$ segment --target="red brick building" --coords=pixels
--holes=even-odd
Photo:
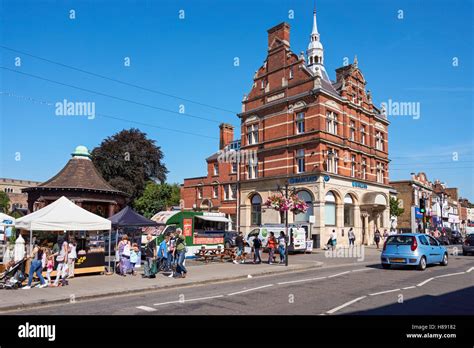
[[[229,151],[234,151],[240,149],[240,140],[234,140],[234,127],[229,124],[220,124],[220,131],[219,151],[207,158],[207,176],[184,179],[184,183],[181,188],[181,208],[185,210],[193,210],[216,211],[225,213],[235,225],[237,216],[236,208],[237,198],[237,165],[224,161],[219,161],[219,155]],[[230,228],[235,228],[235,226],[231,226]]]
[[[286,183],[311,206],[307,213],[290,216],[290,221],[306,225],[310,235],[319,236],[325,243],[331,230],[335,229],[339,236],[338,243],[347,244],[347,231],[352,227],[356,234],[358,243],[372,244],[375,229],[390,228],[389,203],[388,154],[388,119],[374,104],[370,92],[366,90],[366,81],[355,58],[354,63],[337,69],[335,81],[331,81],[324,65],[324,52],[314,13],[312,30],[306,55],[294,53],[290,48],[290,25],[282,23],[268,30],[267,55],[263,65],[255,72],[251,89],[242,102],[242,111],[238,116],[241,122],[241,145],[239,153],[244,155],[257,154],[239,162],[238,199],[237,205],[239,228],[246,233],[262,223],[280,223],[280,214],[264,207],[264,201]],[[184,205],[187,209],[190,201],[194,199],[195,209],[204,198],[221,211],[226,211],[222,200],[213,198],[213,187],[217,186],[218,194],[222,183],[236,183],[236,175],[227,170],[232,163],[219,164],[220,175],[213,175],[214,158],[212,155],[208,160],[208,176],[203,178],[186,179],[183,188]],[[196,195],[193,199],[190,187],[194,187]]]

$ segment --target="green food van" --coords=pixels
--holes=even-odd
[[[181,228],[186,239],[186,243],[188,250],[186,254],[186,258],[190,258],[195,257],[195,253],[203,246],[210,247],[215,247],[219,246],[224,247],[224,233],[228,231],[228,227],[231,220],[226,217],[224,213],[212,212],[200,212],[188,211],[173,210],[169,211],[162,211],[154,215],[151,219],[159,224],[154,230],[154,234],[158,236],[158,242],[162,242],[163,236],[167,233],[174,232],[178,227]],[[142,235],[142,245],[146,243],[146,233]]]

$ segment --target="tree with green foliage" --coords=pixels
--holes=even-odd
[[[400,208],[400,201],[399,199],[394,197],[390,197],[390,215],[393,216],[398,217],[403,214],[404,210],[403,208]]]
[[[0,191],[0,212],[7,213],[8,211],[10,200],[8,196],[4,191]]]
[[[177,184],[166,184],[168,183],[159,184],[152,182],[148,182],[142,195],[134,201],[134,207],[136,211],[148,218],[150,218],[157,213],[168,208],[179,204],[180,198],[180,186]]]
[[[104,178],[114,187],[130,195],[130,202],[141,196],[148,181],[165,182],[168,171],[162,162],[164,156],[159,146],[156,146],[155,141],[147,138],[147,134],[137,129],[133,128],[131,129],[122,131],[104,139],[98,147],[94,148],[91,154],[94,164]]]

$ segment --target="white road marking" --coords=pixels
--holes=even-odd
[[[182,303],[185,301],[168,301],[170,302],[156,303],[155,302],[154,306],[158,306],[177,303]]]
[[[430,278],[416,285],[419,287],[423,286],[424,285],[434,279],[435,278]]]
[[[350,272],[357,272],[366,271],[373,270],[376,268],[362,268],[364,269],[359,269],[353,270]]]
[[[410,286],[402,288],[404,290],[416,288],[416,286]]]
[[[375,293],[368,294],[370,295],[368,296],[372,296],[388,293],[398,291],[400,291],[400,289],[398,288],[396,289],[388,290]]]
[[[244,290],[228,294],[228,296],[232,296],[235,295],[252,291],[273,286],[273,284],[268,284],[270,285],[266,285],[254,288]]]
[[[225,296],[223,295],[218,295],[216,296],[212,296],[199,298],[187,299],[175,301],[171,301],[167,302],[159,303],[154,304],[154,306],[160,306],[169,304],[184,303],[202,300],[206,300],[216,298],[220,298]]]
[[[206,300],[211,299],[224,297],[224,295],[219,295],[215,296],[206,297],[190,299],[183,301],[186,302],[190,302],[195,301]]]
[[[350,271],[347,271],[345,272],[338,273],[327,277],[330,278],[335,277],[346,274],[350,273]]]
[[[150,312],[156,311],[156,309],[151,307],[145,306],[139,306],[135,308],[140,309],[145,311]]]
[[[279,285],[289,284],[294,283],[304,282],[318,280],[325,279],[328,277],[317,277],[319,278],[315,278],[303,279],[291,281],[282,282],[276,283]]]
[[[471,267],[470,269],[465,272],[468,273],[474,270],[474,267]]]
[[[453,273],[441,275],[440,275],[433,278],[439,278],[452,276],[457,275],[465,274],[465,272],[460,272],[456,273]]]
[[[331,314],[334,313],[339,310],[350,305],[367,297],[368,296],[362,296],[355,299],[345,303],[341,305],[326,312],[327,314]]]

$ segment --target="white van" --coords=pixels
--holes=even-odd
[[[265,247],[267,243],[268,237],[272,231],[278,240],[281,231],[285,232],[285,226],[281,224],[273,224],[271,225],[265,225],[256,228],[250,231],[246,236],[246,240],[251,247],[253,243],[253,239],[257,234],[262,241],[263,247]],[[306,230],[303,228],[290,225],[288,228],[289,240],[288,252],[304,252],[306,249]]]

